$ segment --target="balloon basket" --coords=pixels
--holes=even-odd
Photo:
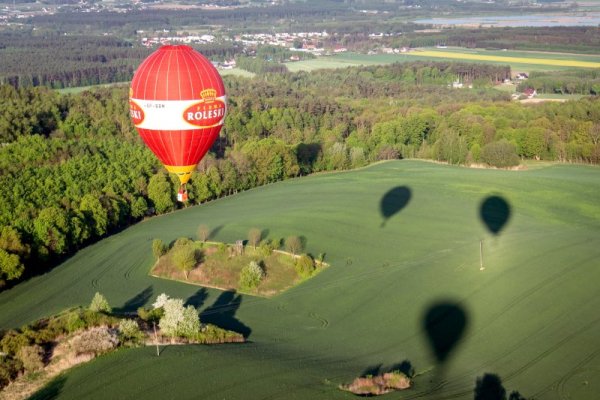
[[[177,194],[177,200],[180,202],[187,202],[188,200],[188,195],[187,190],[183,189],[185,188],[180,188]]]

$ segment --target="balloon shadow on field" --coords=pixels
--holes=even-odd
[[[201,322],[214,324],[222,328],[237,332],[248,338],[252,331],[252,329],[234,317],[241,304],[242,300],[242,296],[236,293],[233,289],[232,291],[228,291],[222,292],[216,300],[213,305],[204,310],[200,315]]]
[[[204,288],[200,288],[200,289],[196,291],[196,292],[186,299],[184,306],[186,306],[190,305],[196,308],[200,308],[204,303],[206,299],[208,296],[208,291]]]
[[[476,383],[474,391],[474,400],[506,400],[506,391],[499,376],[494,374],[487,373],[476,379]],[[518,391],[512,391],[507,400],[526,400]]]
[[[431,353],[436,363],[435,373],[430,382],[432,390],[438,390],[444,383],[444,379],[448,362],[452,353],[454,353],[465,335],[469,321],[467,313],[459,304],[453,301],[443,300],[434,303],[427,308],[422,320],[422,327],[428,342]]]
[[[153,295],[153,286],[151,285],[130,299],[125,302],[123,306],[119,308],[115,308],[113,311],[117,314],[121,314],[130,313],[136,312],[138,308],[144,306]]]
[[[384,219],[380,227],[384,227],[388,220],[407,206],[412,196],[412,193],[410,188],[406,186],[399,186],[391,189],[384,194],[380,201],[380,212]]]
[[[29,397],[28,396],[28,400],[52,400],[58,398],[63,387],[67,379],[65,375],[61,375],[53,379],[42,388]]]
[[[511,206],[502,196],[493,195],[485,198],[480,205],[480,217],[487,229],[494,235],[498,235],[505,226],[511,216]]]
[[[460,343],[465,333],[468,326],[468,317],[466,312],[459,304],[449,301],[440,301],[430,306],[424,315],[422,324],[428,340],[432,352],[438,364],[444,364],[448,359],[450,355]]]

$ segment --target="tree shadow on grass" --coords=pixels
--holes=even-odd
[[[252,331],[250,327],[247,326],[237,319],[235,315],[241,304],[242,300],[242,296],[233,291],[224,291],[217,299],[214,304],[203,311],[200,315],[201,322],[214,324],[220,327],[240,333],[246,338],[248,338]]]
[[[28,398],[28,400],[51,400],[55,399],[59,396],[62,389],[63,388],[67,378],[63,374],[51,380],[49,383],[48,383],[41,389]]]
[[[511,208],[509,203],[501,196],[493,195],[485,198],[481,204],[480,209],[480,218],[488,230],[494,235],[498,235],[505,226],[511,216]]]
[[[271,231],[267,228],[266,228],[261,231],[261,237],[260,239],[261,241],[267,239],[270,232]]]
[[[205,288],[201,288],[189,297],[187,299],[185,302],[184,306],[185,306],[191,305],[196,308],[200,308],[204,303],[204,302],[208,296],[208,292]]]
[[[384,219],[380,227],[384,227],[388,220],[393,216],[404,208],[409,203],[412,196],[410,188],[406,186],[399,186],[389,190],[389,191],[385,193],[380,202],[380,212]]]
[[[220,225],[211,230],[210,231],[207,237],[208,240],[214,240],[215,238],[218,234],[223,228],[224,226],[222,225]]]
[[[138,308],[144,306],[153,295],[153,286],[151,285],[124,303],[122,307],[113,309],[114,314],[123,314],[132,312],[136,312]]]
[[[375,376],[384,374],[385,373],[398,371],[404,374],[411,379],[414,376],[415,372],[414,368],[411,362],[407,360],[402,361],[402,362],[388,366],[384,366],[382,363],[368,367],[361,373],[361,377]]]
[[[499,376],[495,374],[486,373],[483,376],[476,379],[476,383],[474,391],[474,400],[507,400],[506,391]],[[517,391],[513,391],[508,398],[508,400],[527,400]]]

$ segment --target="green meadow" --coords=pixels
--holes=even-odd
[[[456,47],[451,47],[445,49],[425,48],[412,51],[408,53],[392,54],[375,54],[371,55],[352,53],[344,53],[286,64],[289,70],[293,72],[302,71],[311,71],[320,69],[342,68],[352,66],[367,65],[379,65],[419,61],[444,62],[442,61],[485,63],[504,65],[510,65],[513,71],[525,72],[538,71],[546,71],[572,69],[574,65],[580,63],[600,63],[600,57],[588,55],[524,51],[508,51],[460,48]],[[565,63],[565,65],[548,65],[546,61],[550,59]],[[481,57],[481,59],[469,59],[464,56],[475,57]],[[539,58],[539,63],[531,61]]]
[[[597,290],[600,279],[600,168],[590,166],[555,164],[529,164],[526,171],[471,169],[413,160],[378,163],[360,170],[311,176],[277,183],[145,221],[82,250],[53,270],[0,294],[0,328],[15,327],[74,305],[87,305],[96,291],[102,292],[114,308],[128,311],[151,302],[162,292],[188,300],[199,307],[202,320],[245,333],[250,343],[232,345],[163,347],[158,358],[153,347],[123,350],[99,358],[58,378],[36,398],[76,399],[279,399],[349,399],[355,397],[337,388],[359,376],[410,366],[415,370],[414,388],[384,396],[388,399],[472,399],[477,378],[490,373],[500,378],[507,392],[517,391],[528,399],[597,399],[600,392],[600,297]],[[330,268],[284,293],[269,299],[231,293],[150,277],[148,273],[152,265],[151,242],[156,237],[168,242],[182,236],[193,237],[200,223],[211,227],[213,240],[229,242],[246,238],[249,228],[260,227],[270,239],[298,235],[306,238],[306,251],[315,255],[323,252]]]

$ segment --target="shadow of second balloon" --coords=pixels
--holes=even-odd
[[[510,205],[506,199],[499,195],[491,195],[484,198],[480,205],[479,214],[481,220],[489,232],[496,236],[505,228],[512,215],[512,210]]]
[[[459,346],[464,339],[469,326],[469,315],[465,308],[457,302],[452,300],[440,300],[433,303],[427,307],[423,315],[421,323],[422,332],[427,341],[431,355],[436,365],[434,379],[433,377],[432,382],[436,387],[443,384],[445,374],[445,370],[452,356],[455,355]]]
[[[412,192],[410,188],[406,186],[397,186],[385,192],[380,201],[380,212],[383,218],[381,226],[383,228],[389,219],[405,208],[412,198]]]

